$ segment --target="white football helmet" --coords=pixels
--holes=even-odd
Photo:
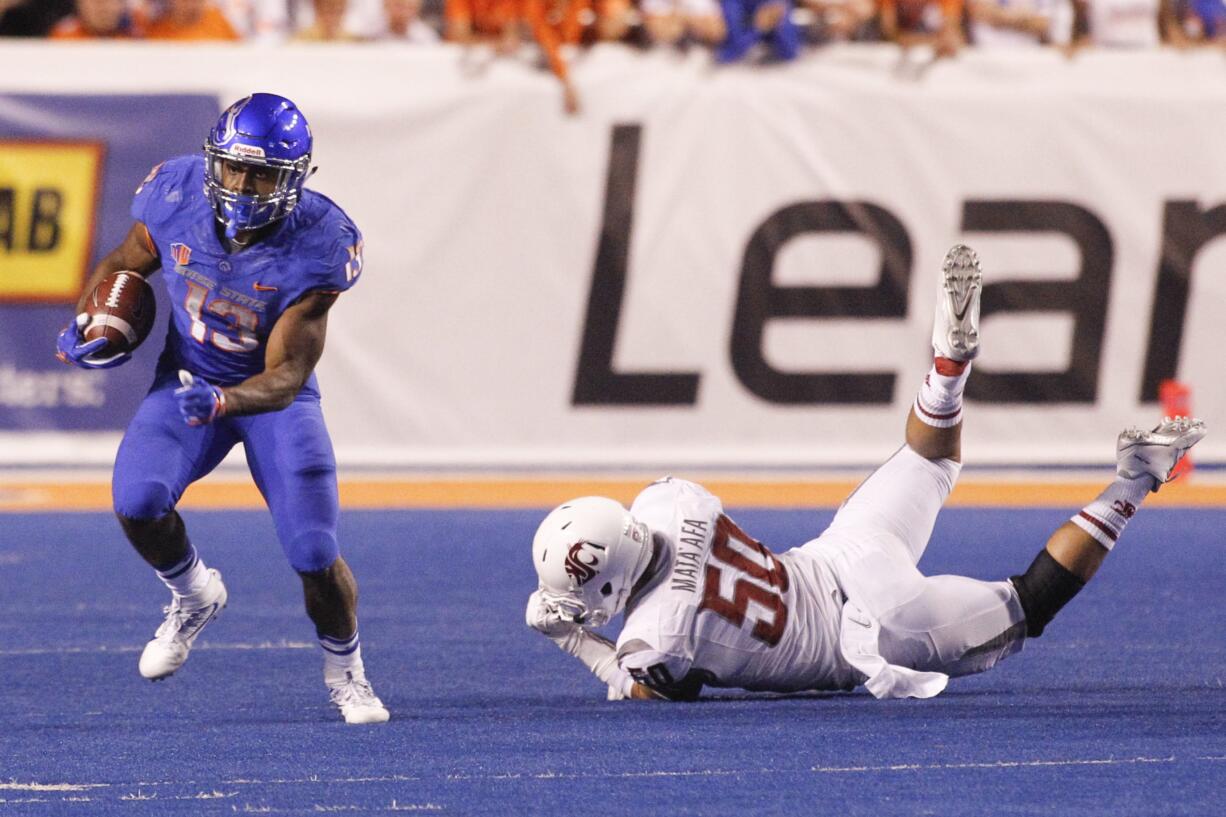
[[[579,624],[601,626],[623,609],[634,585],[647,567],[652,556],[651,537],[646,525],[638,521],[618,502],[604,497],[582,497],[563,504],[552,511],[539,526],[533,541],[533,560],[540,582],[540,589],[547,603],[556,606],[563,616]]]

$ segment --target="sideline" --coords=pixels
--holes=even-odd
[[[547,508],[573,497],[592,494],[610,496],[627,504],[652,478],[506,477],[402,477],[343,479],[340,484],[340,496],[343,509],[478,508],[482,509]],[[947,504],[951,507],[1035,507],[1076,508],[1085,505],[1099,493],[1108,479],[1040,481],[1032,479],[996,479],[963,476]],[[852,479],[786,479],[704,478],[697,478],[731,507],[790,508],[836,508],[859,482]],[[83,481],[37,480],[0,480],[0,512],[109,511],[111,506],[109,482],[103,479]],[[249,480],[215,478],[196,483],[185,494],[179,507],[198,510],[263,508],[263,499]],[[1226,507],[1226,484],[1199,481],[1169,485],[1147,499],[1147,507]]]

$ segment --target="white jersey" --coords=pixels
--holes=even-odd
[[[668,564],[650,586],[631,603],[617,644],[619,665],[641,683],[675,697],[693,697],[703,685],[786,692],[805,690],[850,689],[865,679],[842,656],[839,649],[840,613],[843,601],[828,565],[797,552],[777,556],[745,533],[725,515],[719,499],[695,483],[669,478],[650,485],[635,500],[629,512],[666,541]]]

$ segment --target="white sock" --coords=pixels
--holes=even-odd
[[[915,401],[914,412],[918,419],[931,426],[941,428],[950,428],[962,421],[962,396],[971,368],[971,363],[954,364],[963,368],[958,374],[941,374],[940,369],[949,370],[951,361],[939,359],[925,377]]]
[[[318,641],[324,652],[324,674],[326,682],[342,681],[349,677],[362,677],[364,673],[360,649],[359,634],[357,629],[349,639],[340,639],[318,634]]]
[[[1145,475],[1134,479],[1119,477],[1092,502],[1076,515],[1070,520],[1110,551],[1129,520],[1134,514],[1154,485],[1153,477]]]
[[[179,596],[189,596],[202,591],[208,581],[209,577],[206,566],[199,557],[195,548],[189,542],[187,556],[177,564],[164,570],[155,571],[159,577],[173,593]]]

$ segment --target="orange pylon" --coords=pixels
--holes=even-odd
[[[1180,416],[1191,417],[1191,388],[1186,383],[1171,379],[1161,381],[1159,388],[1159,399],[1164,416],[1171,417]],[[1195,469],[1190,453],[1184,456],[1174,469],[1172,481],[1183,479]]]

